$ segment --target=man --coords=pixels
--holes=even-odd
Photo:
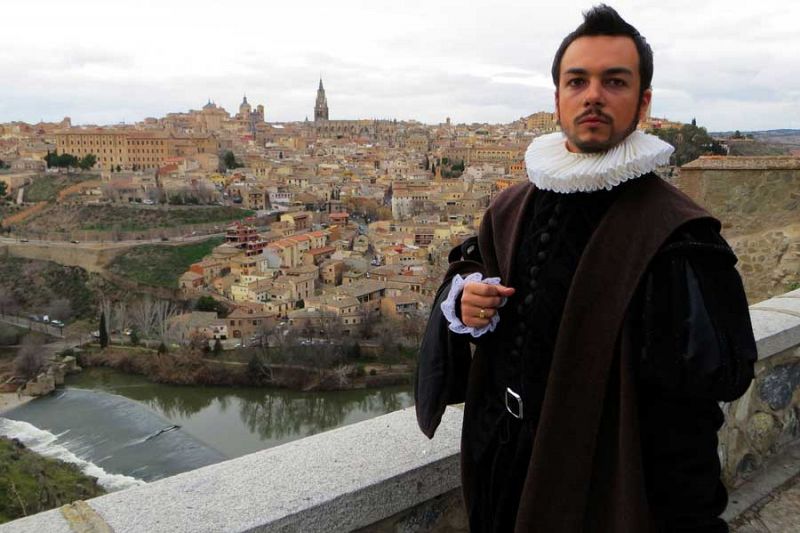
[[[509,188],[496,198],[485,215],[478,236],[451,252],[451,265],[436,300],[421,348],[416,390],[418,420],[423,431],[431,438],[446,404],[465,400],[461,461],[465,502],[472,531],[510,531],[565,532],[728,531],[720,516],[727,503],[717,452],[717,432],[723,420],[717,401],[730,401],[743,394],[752,379],[756,352],[743,287],[734,266],[736,258],[719,233],[720,223],[652,171],[667,163],[673,147],[635,129],[651,101],[652,51],[644,38],[609,6],[601,5],[584,14],[584,22],[562,42],[553,62],[556,111],[562,132],[536,138],[525,155],[529,182]],[[472,357],[467,340],[477,345]]]

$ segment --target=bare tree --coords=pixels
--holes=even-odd
[[[211,184],[203,181],[198,184],[196,188],[196,194],[198,199],[200,203],[207,204],[212,203],[218,199],[219,194],[215,187]]]
[[[342,345],[342,321],[336,313],[328,311],[321,311],[318,319],[308,324],[312,328],[311,343],[305,351],[304,363],[316,368],[319,373],[334,366],[344,358],[344,349]]]
[[[167,339],[172,325],[170,320],[178,314],[178,309],[171,301],[165,300],[160,300],[154,303],[154,323],[155,331],[159,339],[163,342]]]
[[[420,345],[423,333],[424,333],[427,319],[427,313],[423,310],[415,309],[400,320],[402,320],[400,329],[404,337],[415,347]]]
[[[29,335],[22,339],[22,344],[14,361],[14,365],[15,373],[27,380],[34,378],[41,371],[44,366],[45,360],[42,347],[43,342],[39,338]]]
[[[120,194],[118,190],[110,183],[106,183],[101,186],[101,190],[103,197],[108,199],[114,202],[118,202],[120,199]]]
[[[132,322],[142,337],[148,337],[152,335],[155,329],[155,315],[154,304],[152,300],[148,295],[132,303],[130,310],[131,318]]]
[[[114,321],[115,328],[122,331],[129,329],[130,325],[130,316],[128,310],[128,305],[126,301],[119,301],[114,304],[112,313]]]
[[[360,327],[361,338],[365,339],[369,339],[375,336],[377,326],[379,325],[380,319],[379,314],[361,307],[359,312],[361,320]]]
[[[379,337],[380,353],[380,358],[383,362],[388,363],[390,367],[394,363],[400,361],[400,350],[399,333],[396,327],[389,323],[386,323],[382,325]]]

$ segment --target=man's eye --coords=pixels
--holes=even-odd
[[[567,86],[570,87],[576,87],[581,86],[584,82],[584,80],[579,78],[575,78],[567,81]]]
[[[607,84],[614,87],[623,87],[627,85],[626,81],[622,79],[614,78],[607,80]]]

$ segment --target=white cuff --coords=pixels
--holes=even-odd
[[[440,305],[441,310],[449,323],[449,329],[457,334],[470,333],[472,337],[476,338],[487,332],[494,331],[499,321],[499,315],[497,313],[490,318],[490,322],[486,326],[479,328],[466,326],[458,317],[456,313],[456,302],[458,297],[461,293],[466,282],[480,282],[492,285],[496,285],[500,284],[500,277],[493,277],[484,279],[480,272],[470,273],[465,279],[458,274],[452,278],[450,291],[446,299]],[[504,306],[507,299],[503,298],[500,307]]]

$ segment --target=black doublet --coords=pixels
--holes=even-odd
[[[495,388],[494,401],[487,405],[481,425],[486,428],[484,445],[475,447],[476,451],[487,450],[478,459],[486,465],[481,470],[490,475],[483,485],[488,489],[484,496],[491,503],[481,509],[473,509],[471,526],[474,531],[507,531],[513,528],[521,485],[524,480],[562,314],[572,279],[583,251],[604,214],[618,194],[619,188],[608,191],[565,194],[541,190],[534,197],[528,212],[528,221],[515,262],[510,285],[517,290],[500,312],[500,322],[493,338],[503,340],[496,354],[496,362],[491,368]],[[503,400],[506,387],[510,387],[522,396],[524,405],[523,421],[519,421],[507,413]]]

